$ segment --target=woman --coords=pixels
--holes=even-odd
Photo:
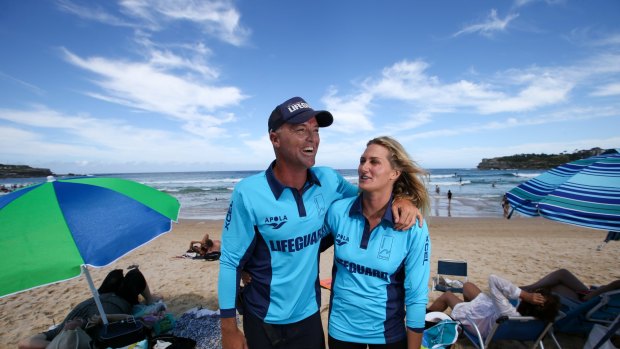
[[[461,322],[468,330],[473,331],[474,323],[483,337],[487,337],[495,321],[501,316],[532,316],[547,322],[553,322],[558,313],[560,304],[557,296],[551,295],[548,289],[539,289],[534,292],[528,292],[516,286],[509,281],[495,275],[489,275],[489,294],[484,293],[474,284],[466,281],[463,286],[464,301],[449,291],[444,293],[429,307],[427,311],[445,311],[448,307],[452,309],[451,317]],[[509,300],[521,300],[516,307]]]
[[[429,208],[429,196],[419,176],[425,173],[410,158],[400,143],[390,137],[379,137],[369,141],[358,166],[360,196],[333,202],[326,217],[326,227],[335,241],[334,263],[329,323],[329,349],[358,348],[420,348],[424,323],[425,309],[428,299],[428,287],[430,252],[430,243],[426,223],[422,228],[415,226],[407,231],[395,231],[391,208],[394,197],[408,197],[425,215]],[[404,320],[406,307],[406,327]]]

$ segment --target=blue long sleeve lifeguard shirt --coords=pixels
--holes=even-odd
[[[243,179],[235,187],[223,229],[218,290],[221,317],[234,317],[241,270],[245,270],[252,276],[252,282],[244,288],[243,295],[246,310],[268,323],[285,324],[300,321],[317,312],[320,306],[320,293],[318,275],[319,242],[325,234],[324,225],[325,215],[332,202],[342,198],[357,195],[357,187],[348,182],[332,168],[314,167],[309,169],[307,183],[301,191],[284,186],[273,176],[273,163],[266,171]]]
[[[428,283],[430,271],[430,241],[426,222],[421,229],[417,224],[407,231],[398,231],[394,229],[391,204],[391,199],[380,223],[370,232],[368,222],[362,214],[362,196],[333,202],[326,218],[326,226],[335,240],[334,265],[332,287],[332,297],[330,301],[329,335],[338,340],[357,343],[378,344],[394,343],[405,338],[406,332],[404,319],[406,314],[406,326],[414,331],[421,332],[424,328],[425,311],[428,300]]]

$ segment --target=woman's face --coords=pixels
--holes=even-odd
[[[389,153],[388,149],[380,145],[374,144],[369,145],[361,156],[358,168],[359,184],[360,189],[367,192],[390,190],[391,192],[394,182],[398,177],[399,171],[393,169],[388,159]]]

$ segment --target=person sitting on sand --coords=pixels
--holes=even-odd
[[[221,240],[211,240],[208,233],[206,233],[202,240],[198,241],[191,241],[187,252],[195,252],[200,256],[204,256],[208,253],[216,252],[220,252],[221,248]]]
[[[489,294],[483,292],[474,284],[466,281],[463,286],[463,301],[450,291],[444,293],[427,308],[427,312],[438,311],[445,311],[448,307],[452,309],[451,318],[460,321],[469,331],[474,331],[473,324],[479,329],[482,336],[486,337],[497,319],[501,316],[532,316],[547,322],[553,322],[558,313],[560,305],[559,298],[551,294],[548,289],[538,289],[533,292],[526,291],[516,286],[509,281],[495,275],[489,275]],[[508,300],[515,299],[521,300],[516,308]]]
[[[98,291],[103,309],[109,321],[120,321],[132,316],[132,306],[139,304],[139,296],[143,296],[145,304],[151,304],[159,300],[152,295],[143,275],[137,267],[130,270],[123,277],[123,271],[119,269],[113,270],[107,275]],[[60,324],[52,329],[21,340],[18,344],[19,349],[45,349],[55,337],[63,330],[76,328],[78,326],[85,330],[93,339],[102,320],[93,296],[75,306]]]
[[[603,293],[613,290],[620,289],[620,279],[611,282],[596,288],[588,287],[576,277],[576,276],[566,269],[559,269],[550,273],[531,285],[521,286],[521,289],[529,291],[541,288],[548,288],[551,292],[576,301],[586,301]]]

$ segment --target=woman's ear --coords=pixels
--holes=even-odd
[[[396,181],[399,177],[401,173],[401,171],[399,170],[393,170],[392,174],[390,178],[392,180]]]

